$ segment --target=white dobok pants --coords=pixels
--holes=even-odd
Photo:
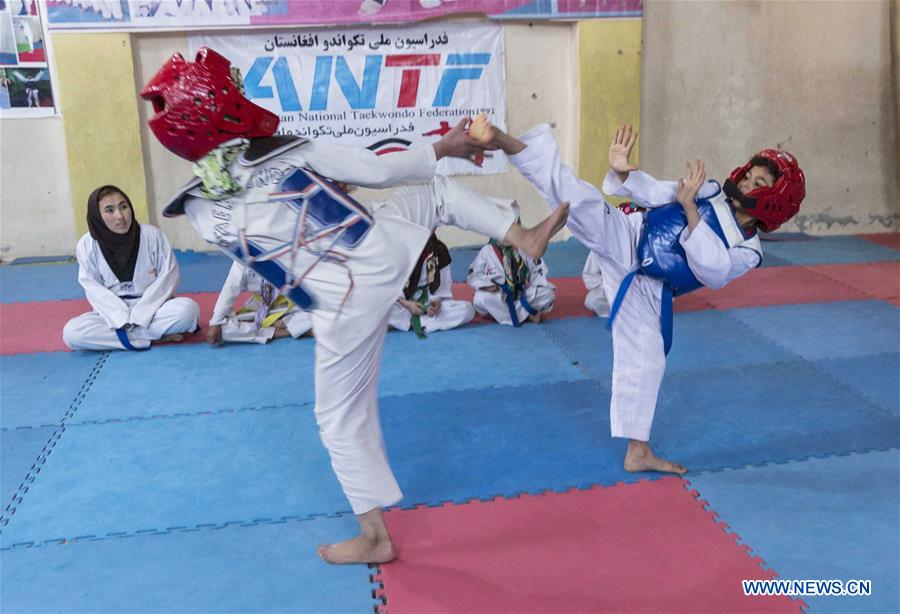
[[[502,325],[514,325],[503,292],[490,292],[482,290],[476,290],[473,301],[475,311],[480,314],[489,316]],[[556,293],[555,289],[544,286],[531,286],[525,289],[525,297],[528,303],[536,310],[541,313],[551,311],[554,305]],[[523,324],[530,315],[522,304],[516,300],[515,307],[518,321]]]
[[[128,339],[135,348],[148,348],[150,343],[167,335],[192,332],[196,330],[199,316],[199,307],[195,301],[186,297],[176,297],[168,300],[160,307],[147,327],[135,327],[127,332]],[[125,350],[114,329],[110,328],[105,319],[98,312],[88,312],[69,320],[63,330],[63,341],[71,350]]]
[[[588,292],[585,298],[584,304],[586,308],[592,311],[599,317],[609,318],[610,312],[610,307],[611,307],[603,288],[595,288]]]
[[[422,327],[426,333],[453,329],[469,323],[475,317],[475,310],[472,304],[466,301],[450,299],[441,299],[441,309],[435,316],[421,315],[420,320]],[[392,328],[403,331],[409,331],[411,327],[411,312],[396,302],[391,308],[389,315],[388,324]]]
[[[542,124],[519,138],[528,146],[522,153],[510,156],[510,160],[537,189],[552,208],[563,202],[571,204],[567,226],[581,242],[599,256],[605,296],[615,297],[623,278],[637,267],[636,250],[644,218],[638,214],[626,215],[618,208],[605,202],[602,192],[594,186],[578,179],[572,169],[562,164],[558,146],[548,126]],[[617,314],[612,331],[613,353],[612,394],[610,409],[612,436],[645,441],[649,440],[659,389],[665,369],[665,354],[660,326],[661,282],[638,274],[629,289]]]
[[[313,309],[313,331],[316,336],[315,365],[316,416],[322,441],[330,455],[332,466],[355,514],[360,515],[375,508],[392,505],[403,497],[388,461],[378,412],[377,387],[392,299],[381,305],[366,305],[366,312],[384,314],[377,320],[354,317],[353,308],[336,319]],[[400,188],[385,202],[373,207],[376,227],[380,216],[399,216],[427,230],[406,236],[392,236],[381,248],[384,253],[397,249],[397,243],[413,240],[417,243],[409,249],[410,260],[403,276],[397,278],[391,296],[398,295],[431,231],[441,224],[449,224],[502,240],[515,218],[513,211],[439,175],[431,183]],[[334,351],[329,338],[338,323],[342,330],[354,331],[359,342],[346,351]],[[366,295],[365,276],[360,276],[353,291]]]
[[[227,343],[257,343],[264,344],[273,338],[275,331],[274,326],[256,328],[254,321],[255,317],[254,313],[227,316],[226,320],[222,325],[222,340]],[[296,339],[312,329],[312,320],[309,313],[298,310],[282,316],[281,320],[292,337]]]

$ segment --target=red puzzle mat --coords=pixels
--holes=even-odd
[[[799,612],[802,604],[785,597],[744,597],[740,580],[773,578],[747,552],[686,489],[684,480],[673,477],[624,485],[483,502],[389,511],[386,518],[390,531],[400,549],[400,559],[383,567],[375,579],[384,585],[379,594],[386,599],[385,610],[391,614],[445,612]]]
[[[876,263],[777,267],[758,269],[719,290],[702,289],[675,300],[676,312],[839,301],[881,299],[900,305],[900,262],[877,262]],[[62,340],[62,330],[67,320],[91,309],[86,300],[66,300],[0,304],[0,355],[66,350]],[[551,279],[558,289],[556,306],[546,319],[592,316],[583,303],[586,291],[580,277]],[[196,300],[201,308],[201,328],[207,325],[217,296],[215,292],[184,294]],[[453,290],[455,298],[472,301],[474,290],[465,283],[453,283]],[[198,333],[186,336],[185,343],[202,342],[203,335]],[[239,303],[246,299],[246,295],[241,295]],[[476,319],[476,323],[487,320]]]

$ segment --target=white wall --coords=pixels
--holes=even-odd
[[[577,162],[578,107],[577,70],[578,54],[575,25],[571,23],[546,23],[537,25],[515,24],[505,26],[508,122],[511,132],[518,133],[538,123],[547,122],[555,125],[562,144],[564,160],[575,166]],[[149,104],[140,104],[142,136],[147,168],[149,202],[158,210],[169,196],[191,176],[190,164],[176,157],[159,145],[145,124],[150,110]],[[528,183],[511,167],[504,175],[458,177],[463,184],[488,196],[517,199],[522,210],[522,220],[532,225],[547,215],[548,209]],[[174,51],[187,55],[188,39],[183,33],[162,35],[141,35],[134,40],[136,79],[142,83],[147,81]],[[184,218],[165,219],[155,211],[150,214],[151,223],[161,227],[176,247],[185,249],[208,250],[209,246],[202,242]],[[486,240],[481,236],[454,228],[443,228],[439,234],[450,246],[478,244]],[[365,203],[386,197],[388,190],[360,190],[353,194]],[[539,51],[540,62],[525,61]],[[567,232],[562,232],[556,240],[568,238]]]
[[[680,177],[686,160],[703,159],[712,176],[723,180],[732,169],[745,163],[754,152],[767,147],[783,147],[796,156],[807,176],[807,197],[797,217],[782,229],[824,234],[895,231],[898,222],[896,81],[892,79],[891,3],[883,1],[831,2],[800,1],[682,2],[644,0],[644,46],[642,59],[641,166],[659,176]]]
[[[712,176],[722,178],[756,149],[779,144],[798,156],[807,174],[809,195],[798,218],[783,228],[825,234],[893,231],[898,227],[898,143],[896,3],[884,1],[832,2],[800,1],[684,2],[645,0],[641,119],[641,166],[661,176],[678,177],[686,159],[704,158]],[[74,253],[75,231],[61,118],[0,121],[0,262],[19,257]],[[555,123],[565,161],[576,167],[579,102],[577,28],[565,23],[505,24],[509,121],[511,132],[518,133],[539,122]],[[183,220],[160,220],[157,210],[190,174],[189,165],[161,148],[143,125],[142,139],[151,209],[150,220],[164,229],[178,248],[207,249]],[[545,208],[531,188],[512,171],[503,176],[463,178],[464,183],[490,196],[518,198],[528,225],[543,217]],[[142,84],[174,50],[187,51],[187,37],[179,34],[139,35],[132,40],[137,84]],[[453,245],[478,243],[481,238],[457,230],[444,230],[440,234]],[[141,104],[142,121],[146,119],[147,105]]]
[[[73,254],[77,236],[71,199],[65,143],[61,118],[56,117],[33,119],[5,119],[0,122],[0,262],[7,263],[19,257]]]

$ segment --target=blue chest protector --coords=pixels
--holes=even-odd
[[[663,282],[661,313],[661,324],[665,353],[669,352],[672,342],[673,315],[672,310],[673,297],[685,294],[703,286],[690,269],[685,251],[678,240],[687,225],[687,219],[679,202],[674,202],[650,210],[645,216],[641,235],[636,251],[640,266],[623,279],[612,305],[607,326],[610,330],[625,296],[636,275],[645,275]],[[720,188],[708,198],[697,199],[698,211],[701,218],[715,233],[727,248],[731,248],[711,201],[722,192]]]

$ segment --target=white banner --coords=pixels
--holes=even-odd
[[[192,53],[205,44],[229,59],[242,72],[247,98],[280,116],[279,133],[366,147],[380,154],[433,143],[462,119],[484,111],[495,125],[506,128],[506,99],[502,27],[489,24],[460,24],[443,23],[418,26],[289,31],[283,30],[257,34],[191,36],[189,45]],[[444,159],[437,168],[441,174],[492,174],[506,172],[506,158],[499,152],[487,156],[481,169],[464,160]]]

